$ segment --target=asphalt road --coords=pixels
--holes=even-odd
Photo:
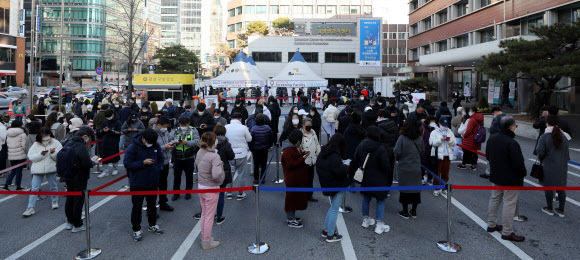
[[[254,192],[248,192],[248,198],[242,201],[226,200],[224,215],[227,220],[221,225],[214,225],[213,236],[223,244],[219,247],[205,252],[200,247],[200,228],[192,215],[200,210],[197,194],[190,200],[180,199],[169,203],[177,209],[173,212],[160,212],[159,225],[165,230],[165,234],[157,235],[146,232],[142,242],[133,242],[130,221],[131,200],[129,196],[92,197],[90,201],[92,227],[91,231],[92,245],[104,250],[99,259],[313,259],[522,259],[578,259],[580,201],[580,192],[569,192],[565,219],[546,215],[539,210],[546,204],[542,191],[523,191],[520,196],[520,214],[528,216],[530,221],[515,224],[516,233],[526,236],[526,241],[521,243],[506,242],[500,239],[497,233],[490,234],[485,231],[490,191],[457,190],[452,193],[453,203],[451,215],[452,241],[458,243],[463,249],[460,253],[452,254],[441,251],[436,245],[436,241],[445,240],[447,227],[446,198],[435,197],[428,191],[423,191],[417,219],[405,220],[395,214],[401,207],[398,201],[399,193],[395,190],[386,202],[385,221],[391,228],[390,232],[378,235],[371,229],[361,228],[361,194],[347,193],[347,204],[355,210],[351,213],[339,215],[338,229],[345,239],[338,243],[327,243],[319,236],[329,204],[328,199],[318,192],[314,196],[321,201],[309,204],[308,210],[296,213],[304,221],[304,229],[294,229],[286,226],[284,210],[284,192],[260,192],[260,218],[261,240],[271,245],[270,251],[257,257],[246,252],[247,246],[255,240],[256,233],[255,198]],[[59,197],[60,209],[50,210],[50,199],[38,201],[35,215],[23,219],[22,214],[26,208],[28,197],[0,195],[0,212],[2,219],[0,226],[0,259],[71,259],[85,247],[85,232],[74,234],[64,230],[64,197]],[[458,170],[452,162],[451,183],[466,185],[490,185],[488,181],[479,177],[485,166],[482,162],[477,171]],[[533,159],[532,151],[536,140],[517,138],[527,159]],[[580,186],[580,170],[570,165],[569,186]],[[273,163],[268,169],[266,186],[280,187],[284,185],[270,183],[276,176],[277,164]],[[93,175],[88,186],[95,188],[116,178],[112,176],[100,179]],[[105,189],[109,191],[123,190],[124,180]],[[580,163],[580,152],[571,149],[571,159]],[[30,186],[30,172],[25,169],[23,185]],[[530,177],[525,179],[528,186],[537,185],[535,180]],[[374,216],[374,201],[371,205],[371,216]],[[534,161],[527,160],[528,171]],[[251,182],[251,176],[245,176],[247,183]],[[146,214],[142,227],[146,227]],[[170,172],[170,184],[174,181]]]

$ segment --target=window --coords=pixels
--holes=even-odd
[[[398,51],[398,48],[388,48],[388,54],[391,55],[397,55]]]
[[[302,14],[303,12],[303,7],[299,5],[295,5],[294,7],[293,5],[293,14]]]
[[[312,14],[313,12],[313,6],[303,6],[303,13],[306,14]]]
[[[484,42],[494,41],[495,39],[494,31],[493,26],[492,28],[488,28],[480,31],[480,43],[486,43]]]
[[[271,13],[274,14],[279,14],[279,6],[271,6]]]
[[[317,52],[301,52],[301,54],[305,61],[309,63],[318,63],[319,61],[319,53]],[[289,52],[288,55],[288,62],[290,62],[294,56],[295,52]]]
[[[317,13],[320,14],[326,14],[326,6],[317,6]]]
[[[235,30],[237,31],[241,31],[242,29],[242,23],[240,22],[241,23],[236,23],[235,26]]]
[[[290,12],[290,6],[280,6],[280,14],[289,14]]]
[[[177,8],[162,8],[161,10],[161,14],[177,14],[178,12],[177,13]]]
[[[532,17],[523,22],[524,26],[522,32],[523,35],[528,35],[532,34],[531,29],[535,27],[539,27],[543,25],[544,23],[543,18],[543,14],[541,15]]]
[[[410,32],[411,36],[416,35],[418,32],[418,28],[417,24],[414,24],[410,26]]]
[[[241,6],[239,7],[237,7],[236,10],[236,15],[240,15],[243,14],[243,7]]]
[[[372,13],[372,6],[364,6],[364,14],[366,14],[371,15]]]
[[[398,55],[406,55],[406,49],[404,48],[398,48]]]
[[[337,6],[327,6],[326,9],[326,13],[329,14],[337,14]]]
[[[175,16],[162,16],[161,18],[161,22],[177,22],[177,17]]]
[[[429,30],[431,27],[431,18],[428,18],[423,20],[424,26],[424,30]]]
[[[403,40],[405,40],[407,37],[407,33],[398,33],[398,39]]]
[[[439,20],[439,24],[443,24],[443,23],[447,22],[447,9],[444,9],[444,10],[438,13],[437,12],[437,16]]]
[[[460,48],[465,47],[469,45],[469,39],[467,34],[463,35],[462,35],[456,38],[457,44],[457,48]]]
[[[259,5],[257,6],[256,7],[256,14],[266,14],[267,12],[267,7],[264,5]]]
[[[428,44],[423,46],[423,51],[424,55],[426,55],[431,54],[430,47],[430,45]]]
[[[282,58],[282,53],[280,52],[253,52],[252,54],[252,58],[257,62],[281,62]]]
[[[448,41],[445,40],[437,42],[438,51],[440,52],[445,51],[447,51],[447,42]]]
[[[455,5],[457,9],[457,16],[459,17],[464,15],[468,13],[468,9],[469,5],[467,0],[463,0],[461,1]]]
[[[235,40],[232,40],[228,41],[228,46],[231,48],[235,48]]]
[[[409,3],[410,9],[412,11],[413,11],[418,8],[418,0],[414,0]]]
[[[235,15],[235,9],[231,9],[229,10],[228,11],[228,16],[230,17],[234,17]],[[166,8],[162,8],[162,12],[163,10],[164,9]]]
[[[491,4],[491,0],[480,0],[480,8],[483,7],[487,6],[487,5]]]
[[[256,6],[246,6],[246,12],[244,13],[249,14],[255,14],[256,12]]]
[[[235,25],[228,25],[227,30],[228,28],[228,32],[235,32]]]
[[[359,14],[360,12],[360,6],[351,6],[350,9],[350,13],[353,14]]]
[[[397,33],[388,33],[388,39],[392,40],[396,40],[397,38]]]
[[[350,12],[350,7],[348,6],[344,6],[344,5],[340,7],[340,14],[349,14]]]
[[[328,52],[326,53],[325,54],[325,62],[328,63],[354,63],[356,62],[355,57],[355,53],[332,53]]]

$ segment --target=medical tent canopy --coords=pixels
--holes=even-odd
[[[214,87],[223,88],[233,88],[248,87],[265,86],[267,82],[262,73],[258,70],[256,66],[253,66],[243,52],[240,52],[235,60],[222,74],[215,78],[205,82],[206,85],[210,85]]]
[[[279,74],[267,82],[269,86],[278,87],[325,87],[328,85],[328,81],[315,73],[306,62],[298,50],[296,52],[291,60],[285,68],[281,70]]]

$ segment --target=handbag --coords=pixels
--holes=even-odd
[[[539,180],[539,181],[543,181],[544,177],[544,172],[542,164],[538,164],[538,159],[536,159],[536,162],[532,167],[531,171],[530,176]]]
[[[364,170],[365,168],[370,155],[370,153],[368,153],[366,157],[362,167],[359,167],[356,171],[354,176],[354,180],[360,183],[362,183],[362,182],[364,175]]]

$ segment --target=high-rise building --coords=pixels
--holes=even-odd
[[[180,19],[179,20],[180,0],[161,0],[161,18],[160,22],[161,26],[161,39],[160,39],[162,47],[167,47],[172,45],[176,45],[180,43],[180,29],[179,25]]]
[[[203,68],[207,75],[218,75],[225,69],[228,58],[224,47],[226,42],[225,39],[225,4],[219,0],[209,0],[202,5],[202,22],[205,26],[201,27],[201,53],[200,58]]]
[[[0,87],[13,86],[20,86],[23,84],[25,76],[25,40],[24,35],[20,33],[21,28],[20,24],[24,25],[24,13],[20,14],[20,10],[23,8],[23,4],[22,0],[0,0],[0,42],[2,43],[0,46]]]
[[[382,60],[383,64],[383,76],[405,76],[406,73],[401,72],[398,68],[402,68],[407,67],[407,50],[408,28],[408,24],[383,24],[383,56]]]
[[[246,26],[250,23],[256,21],[263,21],[270,25],[275,20],[279,18],[287,18],[294,19],[298,18],[315,19],[325,18],[342,19],[355,19],[361,17],[373,17],[373,0],[279,0],[231,0],[227,6],[227,42],[230,47],[238,47],[236,41],[240,32],[245,31]]]
[[[462,93],[466,83],[470,83],[472,97],[489,99],[490,88],[496,88],[487,75],[475,71],[474,66],[481,61],[481,56],[500,51],[499,42],[504,39],[521,38],[528,40],[536,39],[530,29],[535,26],[550,25],[557,23],[571,23],[580,19],[580,1],[568,0],[535,1],[529,0],[432,0],[410,0],[409,5],[409,65],[415,67],[415,74],[429,77],[439,82],[439,99],[448,100],[452,92]],[[511,95],[521,110],[526,110],[533,98],[533,85],[523,79],[516,79],[512,84]],[[572,79],[564,77],[558,85],[559,90],[553,93],[554,103],[566,111],[570,106],[568,97]]]
[[[209,3],[209,0],[180,0],[180,13],[179,22],[180,40],[180,44],[184,46],[188,49],[195,52],[199,55],[201,51],[201,25],[202,1],[204,5]]]

